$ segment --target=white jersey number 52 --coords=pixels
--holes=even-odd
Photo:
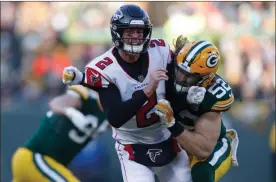
[[[231,86],[230,88],[229,86],[225,81],[220,78],[219,77],[216,81],[217,84],[212,85],[212,86],[207,90],[211,93],[216,96],[216,98],[220,99],[221,98],[228,92],[226,91],[230,91],[231,90]]]

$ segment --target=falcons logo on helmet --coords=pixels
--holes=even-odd
[[[154,162],[155,162],[156,157],[159,155],[161,155],[162,150],[160,149],[149,149],[147,153],[147,155],[149,155],[151,161]]]

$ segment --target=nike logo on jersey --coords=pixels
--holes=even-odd
[[[147,155],[149,155],[151,161],[154,162],[155,162],[156,157],[159,155],[161,155],[162,150],[160,149],[149,149],[147,153]]]

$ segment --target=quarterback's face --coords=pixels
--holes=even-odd
[[[143,44],[143,29],[138,29],[134,28],[132,29],[125,29],[122,36],[124,43],[130,45],[139,45]]]

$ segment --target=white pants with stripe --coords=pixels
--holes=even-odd
[[[161,182],[192,182],[191,173],[189,163],[189,159],[186,152],[181,147],[181,152],[179,152],[176,158],[170,163],[165,166],[159,167],[148,167],[131,160],[129,160],[129,154],[128,152],[124,150],[124,145],[120,144],[116,142],[115,145],[115,149],[116,149],[121,166],[121,169],[124,182],[155,182],[154,174],[156,174]]]

